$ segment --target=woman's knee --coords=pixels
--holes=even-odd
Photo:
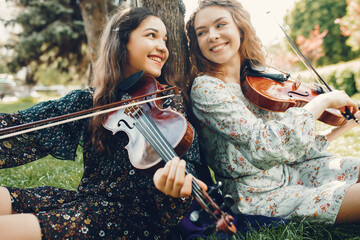
[[[344,197],[342,204],[340,208],[335,222],[336,224],[347,223],[359,223],[360,221],[360,183],[356,183],[349,188]]]
[[[41,240],[41,229],[40,224],[38,219],[35,215],[31,214],[10,214],[12,215],[0,216],[0,239],[4,239],[35,240]]]
[[[3,187],[0,187],[0,215],[7,215],[12,213],[12,209],[10,193],[7,188]]]

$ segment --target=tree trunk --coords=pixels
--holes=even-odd
[[[85,30],[89,47],[92,64],[97,58],[98,56],[98,51],[97,47],[99,46],[101,32],[107,21],[108,10],[106,1],[100,0],[80,0],[80,7],[85,27]]]
[[[85,31],[87,38],[90,55],[91,65],[93,65],[96,60],[98,56],[98,47],[100,43],[100,37],[102,30],[105,25],[107,21],[108,15],[108,10],[107,1],[101,0],[80,0],[80,7],[83,20],[84,21]],[[88,84],[90,84],[92,73],[92,66],[89,66]]]

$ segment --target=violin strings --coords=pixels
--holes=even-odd
[[[157,142],[155,141],[158,140],[163,140],[164,138],[160,131],[154,123],[147,116],[141,109],[138,111],[142,113],[140,115],[138,112],[137,117],[139,126],[142,127],[143,132],[147,134],[148,136],[148,141],[152,141],[153,145],[152,146],[160,151],[163,155],[164,160],[167,161],[176,156],[176,154],[171,146],[169,146],[168,142],[163,141],[163,143]],[[148,130],[145,128],[148,127]],[[160,147],[163,146],[163,148]],[[150,129],[152,128],[153,130]]]
[[[153,122],[140,110],[142,114],[145,117],[138,117],[139,120],[140,118],[140,122],[138,123],[144,122],[144,125],[142,125],[144,131],[146,131],[145,127],[144,126],[150,127],[148,133],[148,134],[150,137],[152,133],[153,135],[154,136],[150,139],[154,139],[158,140],[158,143],[156,145],[160,151],[162,151],[166,153],[171,156],[165,161],[168,161],[174,157],[178,156],[177,155],[172,147],[161,133],[161,132]],[[196,186],[198,186],[197,182],[195,180]],[[166,149],[161,149],[161,146],[164,148]],[[186,169],[186,173],[188,174],[188,172]],[[138,114],[139,116],[141,115],[139,114]],[[147,121],[148,123],[145,122]],[[150,131],[150,135],[149,133]]]
[[[170,146],[156,126],[140,109],[140,112],[142,112],[142,117],[140,114],[136,114],[139,115],[137,117],[139,130],[149,138],[148,141],[150,141],[153,143],[152,146],[155,146],[164,160],[167,161],[177,156],[172,147]],[[194,189],[194,193],[197,198],[201,201],[203,205],[208,206],[203,200],[204,198],[203,192],[199,189],[201,188],[193,178]],[[168,154],[168,158],[164,157]],[[162,148],[158,146],[162,146],[164,148]],[[187,169],[185,173],[188,173]]]
[[[177,155],[172,147],[165,139],[163,135],[162,135],[160,131],[154,123],[145,115],[141,109],[139,110],[144,117],[142,117],[138,112],[137,117],[137,118],[142,129],[149,137],[149,139],[154,139],[158,140],[158,142],[152,141],[159,151],[160,151],[165,155],[163,156],[168,155],[168,159],[163,160],[168,161],[174,157],[178,156]],[[149,130],[147,131],[145,127],[146,126],[147,126]],[[198,186],[197,182],[195,181],[196,186]],[[188,172],[186,169],[186,173],[188,174]],[[163,148],[162,148],[159,146],[163,146]],[[148,123],[145,122],[147,121]],[[150,136],[153,135],[152,137]]]
[[[152,143],[151,145],[157,149],[159,154],[164,156],[162,157],[166,162],[173,158],[177,156],[174,150],[165,139],[157,127],[147,116],[140,108],[137,112],[135,108],[136,117],[138,121],[137,125],[140,131],[148,141]],[[192,184],[193,182],[193,190],[194,194],[197,198],[198,201],[201,201],[201,204],[207,208],[207,212],[215,218],[217,218],[215,214],[212,211],[207,203],[203,200],[206,199],[203,191],[199,185],[193,177]],[[188,174],[188,170],[185,170],[186,174]],[[163,148],[159,147],[163,145]],[[158,140],[158,142],[155,141]]]

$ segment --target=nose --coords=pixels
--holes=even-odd
[[[213,29],[209,29],[208,41],[209,40],[211,42],[215,40],[219,39],[220,36],[219,35],[218,31],[217,31]]]
[[[168,50],[166,44],[163,40],[159,40],[158,44],[157,45],[157,50],[161,51],[162,52],[167,52]]]

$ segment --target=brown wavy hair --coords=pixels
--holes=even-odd
[[[146,19],[151,16],[153,16],[161,18],[147,8],[131,8],[124,10],[117,10],[108,22],[102,33],[99,49],[99,56],[94,66],[94,73],[92,81],[92,86],[95,90],[93,100],[94,107],[111,103],[119,100],[117,94],[117,88],[122,81],[126,78],[125,73],[126,64],[128,59],[128,50],[126,46],[129,40],[130,34]],[[111,133],[102,126],[105,115],[99,115],[94,117],[90,120],[89,129],[92,133],[91,145],[96,147],[97,151],[109,150],[107,140],[111,137]],[[170,74],[172,72],[171,67],[172,56],[170,56],[162,69],[162,74],[157,80],[164,83],[172,83],[173,81]],[[169,53],[171,53],[168,42]]]
[[[192,81],[195,76],[206,73],[215,76],[222,76],[221,70],[218,64],[211,62],[204,57],[199,47],[195,30],[194,23],[197,13],[204,8],[212,6],[217,6],[225,8],[231,15],[240,32],[241,44],[239,49],[241,60],[241,67],[240,72],[245,65],[244,62],[250,62],[256,65],[259,64],[265,65],[265,56],[263,50],[263,46],[260,40],[257,36],[254,28],[250,20],[250,15],[248,11],[244,9],[241,3],[236,0],[203,0],[199,2],[198,7],[191,15],[186,24],[186,31],[189,44],[190,60],[192,64]]]

